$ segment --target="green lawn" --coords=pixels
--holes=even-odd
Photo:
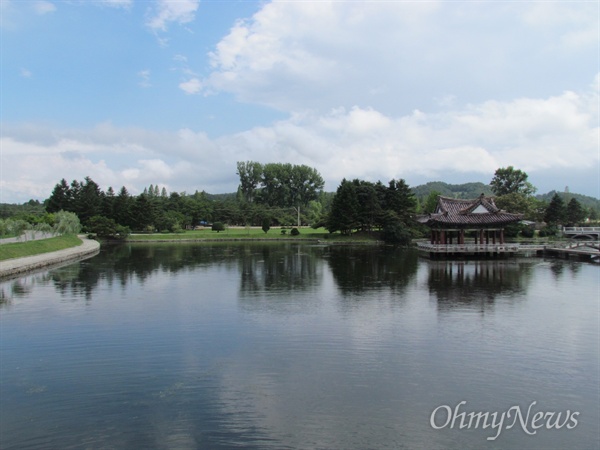
[[[377,239],[363,235],[343,236],[338,233],[331,234],[324,228],[315,229],[308,227],[299,229],[300,234],[296,236],[290,235],[291,228],[286,228],[286,233],[282,234],[280,227],[271,228],[268,233],[264,233],[261,228],[257,227],[246,228],[242,227],[232,227],[220,232],[213,231],[209,228],[178,233],[131,234],[128,238],[129,241],[143,241],[176,240],[229,239],[264,239],[269,240],[296,239],[300,240],[305,239],[317,239],[333,241],[346,241],[350,242],[359,241],[372,241]]]
[[[0,261],[15,258],[25,257],[45,253],[51,252],[81,245],[82,241],[75,235],[63,235],[47,239],[5,244],[0,245]]]

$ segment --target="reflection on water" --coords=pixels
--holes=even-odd
[[[341,247],[331,247],[327,255],[327,260],[340,291],[344,294],[360,293],[366,290],[388,288],[394,291],[401,291],[416,274],[417,266],[417,256],[415,252],[407,250],[401,250],[388,247],[380,248],[339,246]]]
[[[224,244],[128,245],[109,247],[92,259],[0,284],[0,449],[75,448],[451,448],[598,448],[599,361],[598,268],[585,263],[536,259],[447,262],[422,260],[412,251],[388,248],[278,244]],[[490,430],[431,429],[430,413],[441,404],[454,406],[464,399],[470,411],[504,412],[516,404],[526,408],[534,400],[542,411],[581,411],[579,424],[575,430],[541,430],[533,437],[516,428],[505,430],[496,442],[487,441]]]
[[[532,278],[535,260],[493,260],[489,261],[475,260],[473,261],[431,261],[429,265],[428,287],[431,294],[435,295],[438,301],[438,306],[442,309],[452,308],[458,305],[462,307],[470,305],[476,308],[483,308],[487,304],[493,304],[495,299],[499,296],[520,300],[524,299]]]

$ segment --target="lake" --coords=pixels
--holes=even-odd
[[[0,287],[0,447],[4,449],[192,449],[196,448],[317,449],[437,449],[587,449],[600,447],[599,303],[600,267],[590,263],[554,259],[526,258],[485,261],[429,261],[411,250],[369,246],[330,246],[284,243],[154,244],[106,247],[93,259],[3,282]]]

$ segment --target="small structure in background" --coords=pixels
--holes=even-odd
[[[444,255],[449,256],[469,255],[496,256],[500,254],[514,253],[518,250],[518,246],[505,244],[504,228],[511,223],[519,222],[524,217],[520,214],[513,214],[500,209],[495,204],[493,198],[481,194],[478,198],[469,200],[451,198],[439,196],[437,207],[433,213],[419,217],[418,221],[428,226],[431,230],[430,243],[418,243],[419,249],[429,252],[431,257]]]

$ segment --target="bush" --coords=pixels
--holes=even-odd
[[[262,229],[265,233],[266,234],[270,229],[271,219],[269,218],[263,218],[262,223]]]
[[[214,222],[211,229],[213,231],[217,231],[217,233],[218,233],[225,230],[225,226],[223,222]]]
[[[294,236],[298,236],[300,233],[298,229],[296,228],[292,228],[292,230],[290,232],[291,235]]]
[[[129,228],[118,224],[113,219],[102,216],[94,216],[88,221],[87,230],[93,233],[102,238],[125,239],[130,233]]]
[[[61,210],[54,215],[55,222],[54,227],[55,232],[59,234],[78,234],[81,230],[81,225],[78,216],[74,213]]]
[[[383,227],[381,236],[383,241],[388,244],[399,245],[409,245],[411,241],[412,237],[411,233],[409,229],[399,224],[394,224]]]
[[[532,228],[528,226],[524,226],[521,230],[521,236],[527,238],[533,238],[535,233],[535,230]]]
[[[547,237],[554,236],[557,234],[558,230],[557,226],[553,225],[548,225],[539,231],[538,236],[541,237]]]

